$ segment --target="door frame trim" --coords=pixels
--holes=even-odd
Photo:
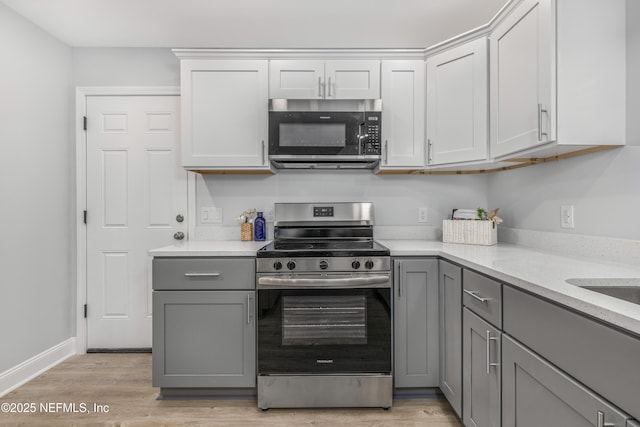
[[[75,315],[76,332],[75,337],[75,348],[76,354],[85,354],[87,349],[87,320],[84,316],[84,305],[87,301],[87,230],[84,221],[83,212],[87,206],[86,189],[87,191],[86,135],[83,118],[87,113],[87,98],[91,96],[180,96],[180,86],[160,86],[156,87],[148,86],[113,86],[92,86],[90,87],[75,87],[75,121],[74,125],[75,139],[76,191],[75,217],[76,227],[76,265],[75,280],[76,284]],[[196,210],[195,201],[195,173],[187,172],[187,238],[194,235]]]

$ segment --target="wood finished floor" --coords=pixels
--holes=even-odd
[[[90,354],[72,357],[0,399],[3,410],[0,414],[0,426],[170,426],[177,425],[200,426],[262,426],[273,427],[314,426],[382,427],[389,426],[429,426],[438,427],[461,426],[448,403],[441,397],[413,399],[395,399],[393,408],[387,411],[375,408],[359,409],[274,409],[264,412],[258,409],[255,400],[156,400],[159,389],[151,386],[151,356],[147,354]],[[83,402],[89,411],[93,411],[93,404],[108,405],[109,413],[89,413],[41,412],[40,404],[50,405],[56,403],[75,403],[78,409]],[[5,412],[6,403],[15,406],[34,403],[38,407],[35,413],[18,414]]]

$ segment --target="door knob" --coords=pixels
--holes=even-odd
[[[184,216],[180,214],[179,213],[176,217],[176,221],[179,223],[182,223],[184,220]]]
[[[183,240],[185,236],[186,235],[182,232],[176,232],[174,235],[174,239],[177,240]]]

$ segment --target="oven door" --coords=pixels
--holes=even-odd
[[[269,156],[351,156],[363,154],[360,135],[364,133],[364,113],[360,112],[269,112]]]
[[[384,283],[385,275],[357,276],[324,276],[284,278],[273,276],[262,276],[262,280],[258,279],[258,375],[299,374],[351,374],[356,373],[391,374],[391,290],[389,282]]]

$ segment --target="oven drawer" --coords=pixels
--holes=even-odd
[[[500,283],[487,277],[466,269],[463,272],[463,304],[478,315],[499,328],[502,326],[502,295]]]
[[[255,289],[255,259],[251,258],[154,258],[153,263],[153,290],[251,290]]]

